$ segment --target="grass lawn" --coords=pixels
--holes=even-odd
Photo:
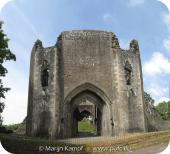
[[[79,121],[78,124],[78,132],[88,132],[86,133],[94,132],[94,125],[89,122],[91,121]]]
[[[12,134],[0,134],[0,139],[3,146],[8,151],[15,154],[38,154],[42,153],[43,154],[50,153],[57,154],[64,153],[75,154],[79,152],[62,152],[53,152],[54,148],[61,147],[68,147],[66,146],[73,147],[82,147],[82,150],[78,153],[85,154],[92,154],[93,149],[97,147],[114,147],[112,146],[119,147],[126,147],[124,146],[130,147],[131,151],[133,149],[138,149],[170,141],[170,131],[163,131],[161,132],[140,133],[135,134],[131,134],[127,136],[121,137],[98,137],[94,138],[94,140],[90,138],[83,138],[82,140],[77,138],[61,140],[52,140],[36,138],[28,137],[20,135]],[[50,152],[44,151],[44,149],[41,151],[40,147],[46,148],[53,147]],[[97,154],[106,154],[109,152],[97,152]]]

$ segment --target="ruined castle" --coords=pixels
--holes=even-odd
[[[139,47],[137,41],[133,40],[130,42],[129,49],[125,50],[120,48],[118,38],[112,32],[88,30],[63,31],[54,46],[45,48],[40,40],[36,41],[32,50],[30,69],[29,94],[28,103],[28,110],[26,128],[26,134],[30,136],[34,136],[54,138],[65,138],[77,136],[78,122],[85,113],[93,116],[96,129],[96,134],[102,136],[114,136],[121,135],[132,132],[143,132],[148,130],[148,126],[145,114],[144,107],[143,82]]]

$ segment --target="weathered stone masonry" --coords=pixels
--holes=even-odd
[[[32,50],[30,69],[29,96],[28,103],[28,111],[26,129],[27,135],[54,138],[62,138],[71,137],[75,135],[76,120],[74,116],[74,112],[76,108],[81,102],[82,99],[88,100],[96,106],[98,114],[97,125],[100,135],[105,136],[112,136],[124,134],[128,132],[142,132],[147,130],[146,125],[144,111],[143,83],[139,47],[136,40],[132,40],[128,50],[124,50],[120,48],[118,40],[115,35],[111,32],[87,30],[82,30],[78,31],[68,31],[61,33],[55,46],[47,48],[43,47],[42,42],[38,40],[35,44]]]

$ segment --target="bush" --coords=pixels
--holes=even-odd
[[[22,126],[20,125],[22,124],[14,124],[10,125],[5,125],[4,127],[9,130],[15,131]]]
[[[164,102],[160,102],[156,107],[155,105],[156,111],[158,111],[158,112],[163,120],[170,120],[170,101],[167,102],[163,101]]]

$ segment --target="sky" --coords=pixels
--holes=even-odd
[[[0,20],[4,20],[3,29],[5,33],[10,38],[9,47],[16,55],[17,59],[16,63],[12,61],[4,63],[9,72],[3,81],[6,86],[11,87],[11,91],[7,92],[5,102],[6,106],[3,113],[4,120],[4,124],[21,123],[26,116],[27,109],[29,73],[30,57],[31,51],[34,43],[38,38],[42,41],[44,47],[53,46],[56,42],[59,35],[62,31],[80,29],[90,29],[111,31],[115,33],[119,39],[120,44],[123,49],[129,49],[129,43],[133,38],[137,39],[139,43],[142,63],[144,86],[145,91],[149,93],[155,100],[155,104],[161,101],[167,101],[169,97],[170,69],[170,14],[167,7],[164,4],[157,0],[87,0],[20,0],[0,0]]]

